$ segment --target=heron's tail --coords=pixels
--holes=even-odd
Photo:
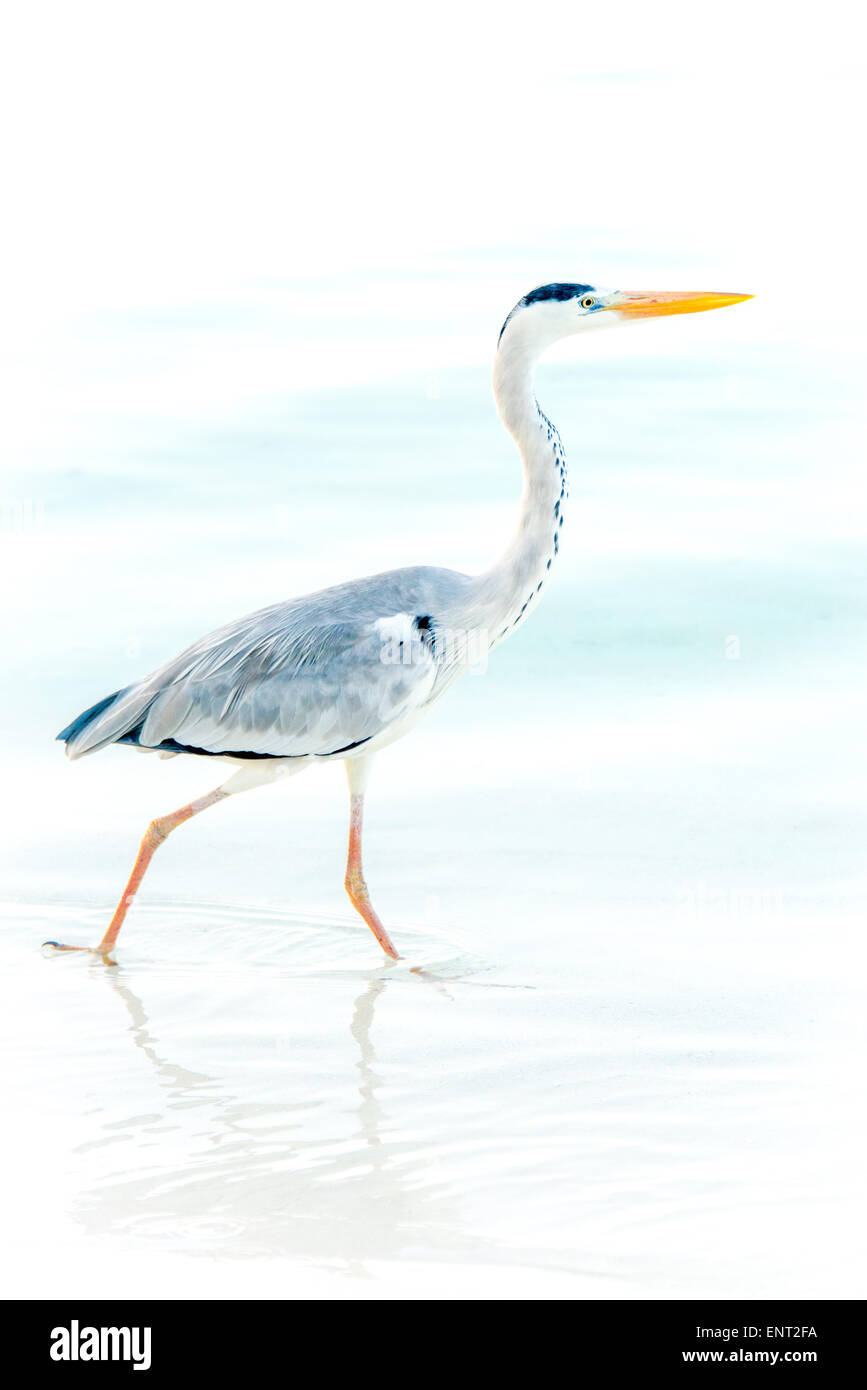
[[[114,742],[126,732],[125,726],[129,722],[123,707],[123,697],[128,694],[130,686],[112,694],[84,711],[57,735],[57,740],[65,742],[67,756],[73,759],[94,751]]]

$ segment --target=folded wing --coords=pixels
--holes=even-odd
[[[59,735],[73,759],[118,741],[167,752],[187,751],[247,757],[295,757],[341,753],[372,739],[425,705],[432,697],[438,674],[435,619],[417,608],[429,594],[408,582],[378,593],[357,583],[256,612],[203,638],[158,671],[88,710]],[[409,607],[395,608],[399,599],[410,600]],[[464,577],[436,571],[456,582]]]

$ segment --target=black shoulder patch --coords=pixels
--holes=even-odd
[[[431,615],[417,615],[414,619],[414,627],[420,635],[420,641],[434,656],[438,656],[437,643],[437,630],[435,622]]]

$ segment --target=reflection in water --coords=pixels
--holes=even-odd
[[[105,961],[105,976],[126,1005],[131,1019],[130,1028],[136,1046],[141,1048],[151,1065],[161,1085],[172,1093],[187,1096],[197,1087],[210,1083],[213,1079],[203,1074],[191,1071],[166,1061],[158,1055],[155,1044],[157,1040],[152,1038],[148,1030],[148,1018],[140,1000],[130,987],[121,983],[114,960],[110,958]]]
[[[790,1038],[793,999],[784,993],[738,988],[739,1012],[732,1014],[729,994],[692,971],[686,937],[670,958],[687,962],[663,993],[634,970],[579,993],[574,979],[522,973],[503,980],[420,939],[426,970],[364,968],[348,935],[255,913],[225,918],[181,911],[155,914],[142,954],[113,967],[69,958],[39,963],[48,997],[41,1020],[62,1021],[64,1045],[47,1072],[39,1019],[33,1020],[21,1088],[60,1112],[64,1207],[103,1250],[137,1256],[180,1254],[325,1266],[379,1278],[380,1265],[411,1262],[564,1272],[588,1281],[593,1293],[730,1296],[742,1289],[748,1259],[750,1297],[805,1286],[804,1238],[818,1242],[861,1188],[846,1154],[835,1159],[838,1182],[826,1198],[811,1183],[841,1127],[832,1076],[845,1077],[845,1053],[795,1066]],[[803,1008],[817,1008],[817,984],[812,978]],[[243,930],[243,956],[227,947]],[[28,946],[41,933],[24,924]]]
[[[209,1075],[165,1059],[144,1006],[122,969],[98,968],[128,1011],[132,1040],[145,1056],[166,1099],[163,1107],[103,1126],[116,1134],[121,1127],[137,1151],[136,1176],[113,1173],[81,1196],[79,1214],[89,1234],[118,1233],[185,1252],[305,1257],[338,1262],[356,1272],[359,1259],[403,1255],[421,1236],[428,1251],[441,1245],[452,1257],[463,1249],[483,1258],[484,1242],[462,1234],[454,1198],[435,1193],[419,1181],[425,1153],[402,1142],[389,1126],[372,1034],[377,1003],[390,988],[443,987],[427,972],[398,980],[375,975],[354,1001],[349,1030],[354,1043],[352,1089],[342,1090],[349,1074],[317,1096],[305,1071],[287,1065],[269,1079],[267,1099],[253,1099],[218,1075]],[[154,1151],[161,1157],[153,1166],[147,1161]],[[199,1035],[189,1045],[211,1041]]]
[[[358,1111],[360,1125],[359,1132],[371,1149],[378,1149],[380,1145],[379,1133],[382,1125],[382,1111],[376,1097],[375,1084],[378,1080],[373,1069],[375,1054],[370,1036],[372,1027],[376,1000],[386,987],[386,979],[376,979],[371,981],[367,990],[356,999],[350,1031],[359,1048],[358,1068],[360,1076],[359,1092],[361,1101]]]

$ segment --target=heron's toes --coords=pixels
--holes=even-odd
[[[101,954],[97,948],[81,945],[75,945],[57,942],[58,941],[44,941],[41,947],[43,954],[47,956],[59,953],[68,952],[81,952],[93,954]]]

